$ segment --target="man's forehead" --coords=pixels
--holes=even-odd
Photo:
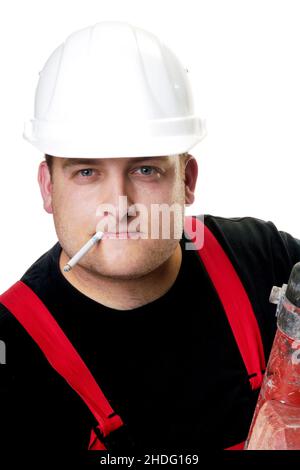
[[[79,165],[103,165],[108,164],[112,162],[129,163],[135,163],[147,161],[145,162],[149,163],[157,161],[163,163],[168,162],[175,157],[165,155],[164,156],[146,157],[142,157],[120,158],[61,158],[63,168]]]

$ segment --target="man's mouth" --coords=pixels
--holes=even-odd
[[[141,236],[142,232],[134,232],[130,231],[132,232],[104,232],[104,234],[102,238],[102,240],[107,239],[136,239],[141,238]]]

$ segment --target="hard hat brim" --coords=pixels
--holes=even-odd
[[[152,126],[148,124],[147,133],[141,132],[142,126],[138,124],[125,127],[122,135],[110,135],[100,123],[96,133],[94,124],[89,125],[85,123],[85,127],[90,130],[82,132],[82,126],[78,123],[73,125],[62,123],[52,125],[44,121],[32,120],[25,123],[23,137],[43,153],[59,157],[72,158],[116,158],[145,157],[181,154],[187,152],[206,136],[205,122],[197,117],[189,117],[184,120],[180,119],[167,120],[153,121]],[[176,134],[177,127],[185,130],[186,134]]]

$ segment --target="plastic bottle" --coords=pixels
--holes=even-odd
[[[281,287],[273,286],[270,297],[270,302],[277,304],[276,314],[277,318],[277,330],[264,377],[247,440],[245,446],[245,450],[300,450],[300,444],[300,261],[293,266],[288,283]]]

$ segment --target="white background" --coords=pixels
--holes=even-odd
[[[273,221],[278,228],[300,238],[299,192],[300,162],[300,3],[296,0],[74,0],[11,0],[0,4],[0,28],[1,66],[0,84],[1,167],[0,176],[1,227],[0,264],[0,288],[1,292],[18,279],[33,262],[56,242],[52,216],[44,213],[36,177],[38,164],[44,156],[22,138],[23,122],[33,116],[33,100],[39,72],[52,51],[72,32],[100,21],[111,20],[126,21],[156,34],[173,50],[189,71],[194,93],[196,113],[206,119],[208,136],[192,150],[199,163],[199,176],[196,202],[189,212],[206,213],[228,217],[251,216]]]

